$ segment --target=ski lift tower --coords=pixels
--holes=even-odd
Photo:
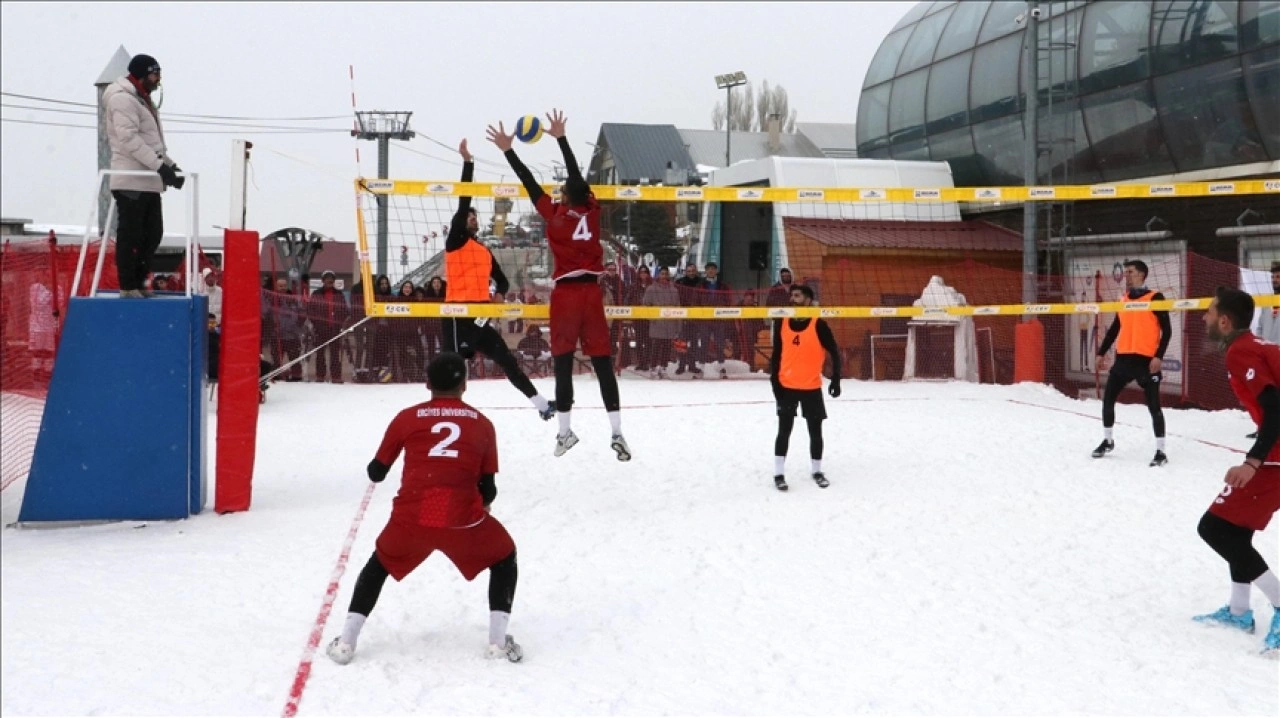
[[[378,141],[378,179],[389,179],[389,143],[392,139],[406,141],[410,140],[416,135],[409,127],[410,111],[356,111],[356,128],[352,130],[352,135],[358,139]],[[376,274],[387,274],[388,221],[387,212],[387,195],[379,194],[376,198],[378,210],[377,217],[377,234]]]

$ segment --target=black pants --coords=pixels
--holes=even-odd
[[[537,394],[537,390],[524,372],[520,369],[517,358],[513,355],[495,326],[496,320],[491,319],[483,326],[476,324],[475,318],[446,318],[443,325],[445,351],[456,353],[469,360],[478,352],[489,358],[503,370],[509,380],[524,396],[531,398]]]
[[[331,377],[332,383],[342,383],[342,362],[341,358],[342,340],[338,340],[315,352],[315,381],[322,382],[326,380],[326,376]],[[340,330],[336,328],[319,328],[316,332],[315,340],[317,347],[336,337]]]
[[[162,241],[164,229],[160,194],[154,192],[112,191],[117,207],[119,222],[116,239],[116,264],[120,290],[142,290],[149,274],[151,261]]]
[[[1115,363],[1109,373],[1103,396],[1103,428],[1111,428],[1115,421],[1115,403],[1122,390],[1130,383],[1136,381],[1144,392],[1146,405],[1152,418],[1155,438],[1165,437],[1165,422],[1160,403],[1160,389],[1161,373],[1151,374],[1149,370],[1150,357],[1131,354],[1117,355]]]

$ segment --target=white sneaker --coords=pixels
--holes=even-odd
[[[486,650],[485,657],[490,660],[504,658],[513,663],[520,662],[523,657],[523,649],[516,643],[511,635],[506,635],[504,645],[493,644],[489,644]]]
[[[624,462],[628,461],[632,458],[630,450],[625,438],[620,434],[616,434],[612,436],[610,447],[616,452],[618,460]]]
[[[578,437],[570,430],[566,435],[557,435],[557,440],[556,447],[553,455],[557,457],[561,456],[578,443]]]
[[[329,658],[340,665],[347,665],[354,659],[355,648],[349,644],[343,642],[341,636],[333,639],[327,647],[326,652]]]

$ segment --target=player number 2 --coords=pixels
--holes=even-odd
[[[457,450],[448,448],[460,438],[461,430],[458,424],[451,422],[439,422],[432,427],[431,432],[437,434],[444,432],[449,432],[447,436],[429,450],[428,456],[434,457],[457,458],[459,454]]]
[[[587,216],[581,216],[576,228],[571,238],[576,241],[591,241],[593,237],[588,225]]]

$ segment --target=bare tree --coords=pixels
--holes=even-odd
[[[789,107],[789,100],[785,89],[782,85],[770,86],[767,80],[763,80],[758,94],[754,91],[752,83],[748,83],[729,94],[729,105],[727,109],[724,101],[717,101],[712,112],[713,129],[720,130],[728,123],[730,129],[736,131],[767,131],[769,116],[776,115],[782,119],[782,133],[794,133],[797,111]]]
[[[762,84],[762,88],[756,104],[758,128],[763,131],[768,130],[768,121],[770,117],[775,115],[781,119],[781,131],[785,133],[794,133],[796,111],[790,108],[788,96],[784,87],[780,85],[770,87],[766,79]]]

